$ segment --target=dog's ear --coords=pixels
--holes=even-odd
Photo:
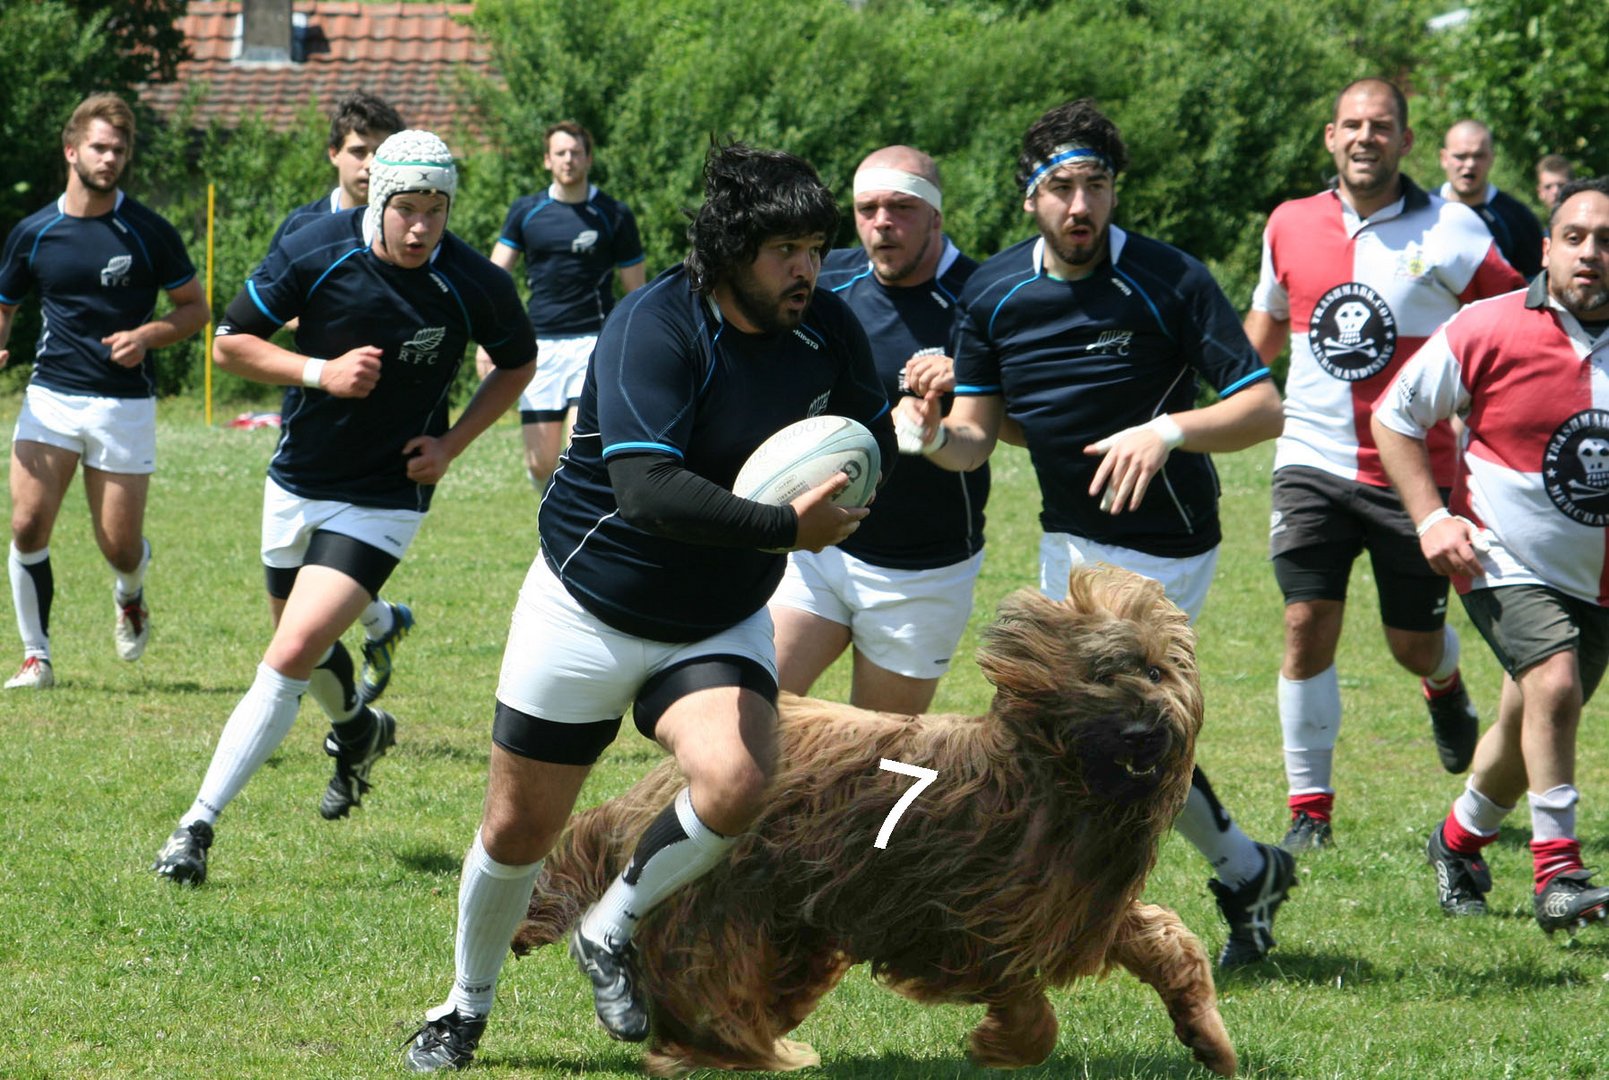
[[[1020,589],[1006,596],[1000,603],[995,621],[985,629],[977,660],[986,678],[1002,693],[1015,697],[1029,698],[1060,693],[1067,680],[1065,668],[1067,630],[1070,614],[1067,605],[1051,600],[1034,590]]]

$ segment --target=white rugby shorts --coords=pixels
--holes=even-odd
[[[772,605],[798,609],[850,628],[854,647],[877,667],[911,679],[932,679],[946,674],[971,612],[974,586],[982,565],[983,552],[945,567],[915,570],[880,567],[858,559],[832,546],[820,552],[791,551],[785,573],[771,601]]]
[[[597,340],[596,334],[572,337],[537,339],[537,364],[535,372],[520,398],[519,409],[523,412],[562,412],[580,398],[588,362]]]
[[[293,569],[302,566],[310,539],[315,531],[324,530],[356,539],[400,560],[411,545],[424,519],[424,513],[410,510],[362,507],[341,501],[304,499],[284,489],[270,477],[265,482],[262,527],[261,558],[266,566],[278,569]]]
[[[84,466],[111,473],[141,475],[154,474],[156,458],[156,398],[122,398],[69,394],[32,384],[27,387],[14,432],[14,441],[29,441],[77,452]]]
[[[1187,614],[1192,623],[1199,617],[1214,575],[1219,551],[1217,547],[1200,555],[1177,558],[1158,557],[1120,546],[1101,544],[1065,533],[1045,533],[1040,542],[1040,590],[1045,596],[1058,600],[1066,598],[1069,574],[1074,567],[1104,563],[1134,572],[1162,583],[1168,598]]]
[[[588,724],[623,716],[631,706],[644,682],[659,671],[699,656],[726,655],[745,657],[759,664],[775,679],[776,669],[772,622],[765,607],[733,627],[699,641],[683,643],[658,642],[623,633],[587,612],[561,584],[539,551],[520,589],[505,650],[496,700],[522,713],[555,723]]]

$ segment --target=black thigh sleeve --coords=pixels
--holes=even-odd
[[[365,588],[373,598],[377,598],[382,587],[399,562],[397,558],[374,546],[341,533],[319,530],[312,533],[302,565],[318,565],[337,570],[352,578]]]
[[[749,657],[721,654],[712,654],[692,658],[657,672],[647,680],[639,691],[633,706],[634,723],[643,735],[652,739],[659,719],[674,702],[697,691],[715,687],[735,686],[758,693],[775,707],[778,695],[777,683],[765,667]]]
[[[508,752],[528,759],[564,765],[592,765],[615,738],[622,720],[618,717],[589,723],[560,723],[547,720],[522,712],[499,701],[496,706],[492,740]]]

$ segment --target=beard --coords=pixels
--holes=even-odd
[[[926,233],[920,248],[908,258],[898,263],[886,263],[879,264],[875,258],[873,260],[879,279],[884,282],[895,284],[902,282],[914,273],[924,260],[933,241],[933,233]]]
[[[729,286],[733,302],[744,319],[766,334],[795,329],[801,324],[814,287],[803,280],[777,293],[769,292],[756,284],[751,273],[746,270],[732,275]],[[807,303],[797,310],[782,307],[783,301],[802,292]]]
[[[1086,244],[1078,244],[1070,242],[1059,232],[1045,235],[1046,242],[1059,260],[1069,265],[1081,268],[1088,267],[1100,257],[1105,250],[1108,233],[1108,229],[1102,228],[1096,234],[1093,240]],[[1084,226],[1093,226],[1092,222],[1087,219],[1075,220],[1072,224]]]
[[[1609,284],[1600,281],[1592,284],[1579,286],[1567,283],[1557,290],[1555,295],[1561,305],[1572,314],[1580,318],[1584,316],[1596,314],[1598,319],[1609,318]]]
[[[104,182],[97,178],[95,174],[88,170],[81,161],[73,161],[72,166],[84,187],[100,194],[109,194],[116,190],[121,177],[121,169],[116,170],[109,181]]]

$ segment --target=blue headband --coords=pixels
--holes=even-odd
[[[1071,160],[1087,158],[1092,159],[1109,173],[1115,175],[1116,171],[1106,155],[1094,149],[1074,144],[1067,144],[1055,148],[1047,161],[1036,164],[1025,186],[1025,194],[1031,194],[1046,174]]]

